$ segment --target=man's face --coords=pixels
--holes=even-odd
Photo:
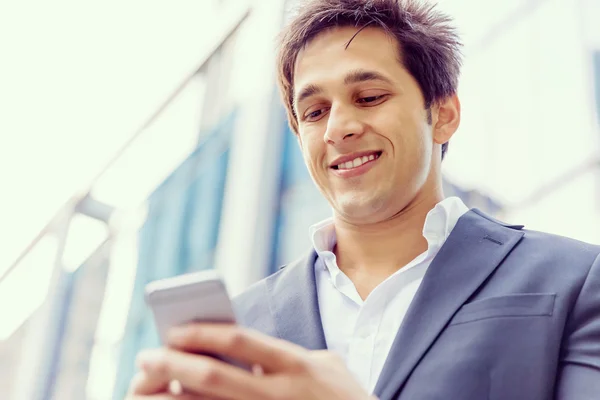
[[[298,55],[295,66],[294,91],[294,103],[299,125],[298,137],[306,164],[313,179],[338,216],[349,222],[372,223],[391,218],[413,201],[427,182],[432,168],[432,157],[435,147],[422,93],[416,81],[399,61],[398,43],[379,28],[366,28],[357,35],[346,49],[346,45],[358,29],[351,27],[343,27],[324,32],[311,41]]]

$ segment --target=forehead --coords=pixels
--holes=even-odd
[[[358,32],[359,28],[349,26],[347,27],[338,27],[330,29],[321,33],[314,38],[298,53],[294,70],[294,86],[298,87],[304,83],[318,79],[325,74],[336,75],[341,79],[340,72],[344,70],[362,69],[379,70],[383,72],[401,67],[399,59],[399,47],[397,41],[380,28],[368,27]]]

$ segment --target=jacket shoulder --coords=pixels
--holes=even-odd
[[[258,281],[251,285],[240,294],[236,296],[232,300],[233,306],[238,323],[271,335],[275,334],[275,328],[271,309],[272,305],[272,294],[273,288],[279,284],[285,284],[289,279],[286,280],[286,276],[290,275],[294,269],[300,267],[303,262],[306,262],[306,255],[300,259],[282,266],[274,273]]]
[[[538,251],[543,252],[549,255],[558,256],[562,255],[566,257],[581,257],[593,259],[600,254],[600,245],[585,242],[575,239],[550,233],[543,232],[532,230],[524,229],[524,238],[523,242],[526,246]]]
[[[510,224],[499,220],[475,208],[470,210],[478,216],[496,225],[523,232],[523,239],[519,245],[537,251],[542,251],[546,254],[551,255],[559,255],[560,253],[572,256],[574,255],[585,256],[597,256],[600,252],[600,245],[597,245],[558,235],[534,230],[525,229],[525,226],[521,224]]]
[[[238,324],[255,329],[260,326],[266,324],[266,316],[270,314],[269,305],[267,281],[267,277],[250,286],[240,294],[236,296],[232,299],[233,306]],[[265,329],[258,329],[262,331]]]
[[[279,270],[268,276],[252,284],[241,293],[233,298],[233,301],[236,311],[243,315],[250,311],[259,304],[267,301],[270,281],[277,280],[281,274],[282,275],[287,264],[279,268]]]
[[[512,229],[518,230],[522,230],[525,226],[521,224],[510,224],[499,220],[491,216],[476,208],[474,208],[470,210],[470,211],[485,219],[498,225],[499,225]]]

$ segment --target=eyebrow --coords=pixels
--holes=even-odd
[[[344,78],[344,84],[348,85],[358,83],[370,81],[381,81],[390,84],[394,83],[390,79],[378,72],[364,69],[357,69],[349,72]],[[295,103],[298,104],[309,97],[322,93],[323,89],[319,85],[309,84],[302,89],[299,93]]]
[[[369,81],[379,80],[392,85],[392,80],[388,78],[380,73],[373,71],[361,69],[357,69],[350,72],[345,76],[344,81],[345,85]]]

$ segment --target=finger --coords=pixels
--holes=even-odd
[[[255,376],[250,372],[215,359],[211,357],[187,353],[172,349],[158,349],[140,353],[140,364],[150,379],[156,376],[169,381],[176,380],[180,383],[184,392],[203,396],[211,396],[221,399],[265,399],[268,389],[267,382],[260,376]]]
[[[162,377],[157,374],[157,375],[150,377],[146,372],[142,371],[137,374],[132,380],[129,390],[130,395],[150,395],[167,392],[169,386],[169,381],[166,377]]]
[[[220,399],[204,397],[199,397],[196,395],[187,394],[177,395],[162,394],[158,395],[153,395],[145,396],[147,395],[128,397],[124,400],[222,400]]]
[[[149,396],[144,395],[138,396],[128,397],[124,400],[223,400],[221,399],[206,397],[198,397],[197,395],[187,394],[176,395],[162,394],[157,395],[147,395]]]
[[[189,325],[173,328],[169,335],[169,346],[186,351],[202,352],[220,355],[240,361],[248,365],[260,364],[266,373],[288,371],[302,366],[308,351],[297,345],[231,324],[189,324]]]

